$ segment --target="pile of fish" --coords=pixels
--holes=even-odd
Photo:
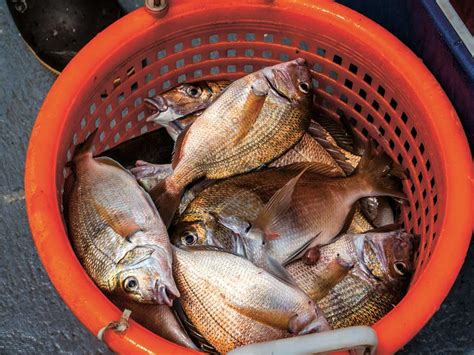
[[[204,82],[181,85],[157,97],[144,99],[151,114],[147,120],[163,126],[175,142],[171,163],[141,161],[140,147],[146,150],[160,142],[127,142],[99,157],[93,157],[94,131],[76,150],[70,165],[72,170],[65,187],[65,214],[73,246],[86,271],[102,291],[118,306],[132,310],[132,318],[164,338],[200,351],[225,353],[243,345],[356,325],[371,325],[392,309],[404,296],[414,269],[414,256],[418,243],[417,238],[399,228],[394,207],[405,199],[401,182],[405,177],[404,171],[370,141],[365,143],[346,125],[315,115],[311,77],[305,60],[297,59],[257,71],[233,82]],[[119,159],[123,151],[138,161],[132,165]]]

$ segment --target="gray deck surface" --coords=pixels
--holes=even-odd
[[[37,112],[55,78],[35,60],[22,41],[6,7],[5,1],[0,1],[0,166],[0,283],[1,287],[0,310],[0,354],[26,353],[78,353],[99,354],[108,352],[105,346],[86,330],[63,303],[52,286],[39,260],[31,238],[26,216],[23,185],[24,163],[28,140]],[[465,264],[451,292],[439,311],[426,326],[400,353],[405,354],[457,353],[474,354],[474,271],[474,249],[472,244]]]

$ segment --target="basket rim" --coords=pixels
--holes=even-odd
[[[365,41],[387,54],[393,54],[391,61],[402,68],[406,77],[411,77],[414,82],[410,90],[423,90],[426,110],[432,113],[433,126],[439,142],[450,142],[439,146],[439,158],[442,162],[446,184],[446,215],[442,223],[437,246],[419,278],[396,308],[373,326],[379,336],[379,353],[393,353],[407,343],[424,325],[438,309],[447,295],[457,276],[462,265],[470,243],[472,223],[472,192],[473,168],[467,139],[454,109],[438,83],[429,71],[411,51],[390,33],[369,19],[350,9],[331,1],[279,0],[276,5],[264,1],[246,0],[225,2],[212,1],[197,5],[191,0],[183,0],[171,9],[162,21],[180,21],[187,15],[201,11],[222,11],[224,7],[257,8],[263,11],[267,6],[277,6],[301,13],[312,11],[309,16],[325,16],[353,36],[358,35]],[[48,242],[67,236],[62,223],[61,213],[57,205],[55,173],[59,146],[58,140],[51,137],[59,137],[65,125],[64,117],[68,116],[71,107],[77,99],[77,93],[92,85],[95,71],[126,47],[139,45],[132,42],[143,34],[158,26],[156,18],[143,8],[127,15],[107,28],[81,50],[56,81],[44,102],[32,131],[27,153],[25,173],[25,190],[27,214],[33,238],[41,260],[51,280],[61,297],[79,320],[94,334],[110,321],[119,319],[121,312],[100,291],[89,278],[78,262],[69,245]],[[130,328],[124,336],[109,332],[106,337],[107,345],[121,352],[150,352],[171,353],[191,351],[160,338],[131,320]],[[76,292],[78,285],[81,290],[80,295]]]

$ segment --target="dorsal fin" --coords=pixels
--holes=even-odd
[[[187,135],[192,124],[186,126],[181,133],[177,138],[175,143],[174,148],[172,155],[172,168],[175,169],[181,158],[183,146],[185,144]]]
[[[313,173],[322,175],[330,177],[341,177],[341,173],[340,173],[333,167],[329,165],[323,163],[317,162],[298,162],[292,164],[277,168],[277,169],[290,170],[300,171],[304,169],[309,173]]]
[[[246,102],[241,111],[247,113],[239,121],[235,126],[238,130],[236,135],[233,140],[234,144],[240,141],[247,136],[252,127],[253,127],[259,116],[266,99],[266,95],[258,95],[252,90],[250,90]]]
[[[98,130],[98,128],[96,128],[83,142],[77,145],[74,151],[73,157],[73,161],[74,161],[82,156],[86,154],[90,154],[92,157],[92,153],[93,143]]]

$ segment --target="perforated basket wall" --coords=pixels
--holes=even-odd
[[[417,270],[408,295],[393,311],[376,325],[382,351],[394,351],[407,342],[431,316],[445,297],[462,263],[469,241],[472,208],[469,196],[470,154],[456,115],[441,89],[427,70],[401,43],[375,24],[348,9],[330,2],[272,1],[207,2],[202,4],[185,1],[178,4],[172,2],[168,13],[159,19],[142,9],[127,16],[98,36],[74,59],[58,80],[45,102],[33,131],[28,156],[26,180],[28,213],[34,238],[51,279],[72,310],[94,332],[113,318],[119,319],[119,311],[98,291],[78,264],[67,239],[60,213],[60,203],[64,180],[68,172],[65,165],[71,158],[74,147],[95,128],[99,129],[94,152],[99,153],[133,137],[158,128],[145,122],[144,99],[187,81],[233,79],[275,63],[301,57],[305,58],[311,66],[317,106],[322,113],[335,119],[343,112],[362,135],[375,139],[391,157],[401,163],[409,172],[411,178],[404,185],[410,204],[401,210],[406,229],[421,236],[422,241],[417,258]],[[132,325],[124,339],[110,334],[110,344],[120,349],[135,349],[136,345],[162,351],[174,351],[175,347],[136,325]],[[72,291],[71,282],[81,285],[81,291]],[[56,244],[59,256],[51,248],[50,242]],[[456,213],[450,210],[454,206],[464,207]]]

